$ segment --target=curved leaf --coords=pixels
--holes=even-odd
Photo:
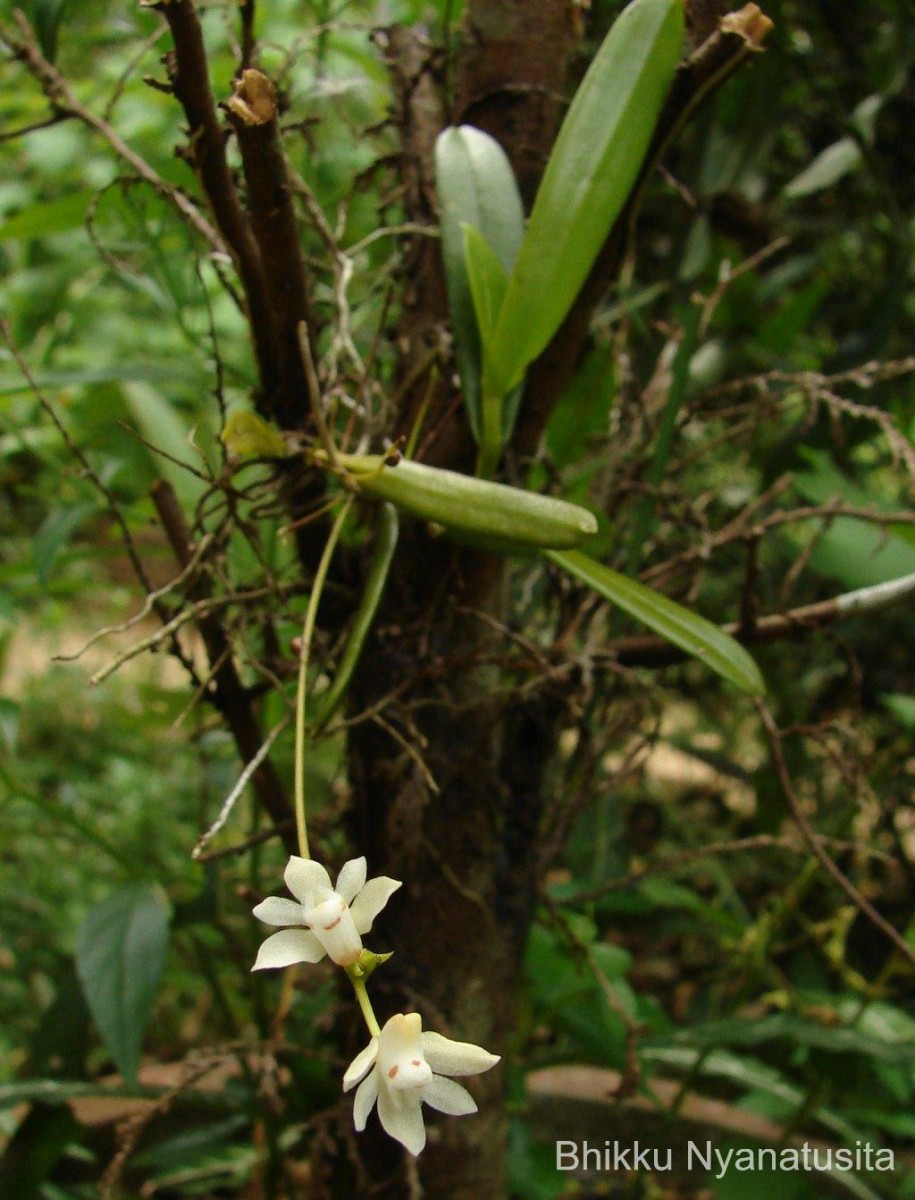
[[[484,347],[491,337],[498,311],[503,299],[507,280],[507,275],[501,260],[484,235],[474,226],[464,222],[462,229],[464,244],[465,268],[468,277],[478,331]]]
[[[494,337],[484,363],[484,391],[505,395],[521,378],[527,365],[545,348],[569,310],[636,181],[679,59],[684,35],[683,0],[634,0],[612,27],[577,92],[551,153],[509,283]]]
[[[611,602],[690,655],[699,659],[721,676],[750,695],[762,695],[765,690],[765,684],[755,661],[741,645],[717,626],[650,588],[614,571],[579,551],[551,551],[544,551],[548,558]]]
[[[507,274],[513,266],[524,231],[524,215],[520,196],[511,166],[499,143],[482,131],[471,126],[447,128],[437,139],[435,151],[436,182],[441,210],[441,241],[455,346],[455,355],[471,424],[478,441],[481,433],[481,346],[466,265],[463,225],[481,232]]]

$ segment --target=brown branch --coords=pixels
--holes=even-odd
[[[836,518],[844,517],[869,523],[886,529],[896,525],[915,525],[915,512],[906,510],[884,511],[836,500],[825,503],[776,511],[758,519],[754,515],[764,501],[772,499],[775,492],[774,488],[755,500],[732,521],[715,533],[704,538],[700,544],[694,545],[640,573],[639,577],[642,582],[653,583],[696,561],[707,561],[714,550],[737,541],[751,542],[757,540],[769,531],[784,525],[813,520],[823,521],[825,527]],[[778,482],[778,491],[791,484],[791,475],[785,475]]]
[[[796,792],[782,752],[782,742],[783,736],[767,706],[761,701],[756,701],[756,707],[767,735],[777,776],[798,828],[817,860],[862,914],[893,943],[896,948],[911,964],[915,964],[915,950],[905,939],[875,908],[829,856],[807,818]]]
[[[218,620],[209,613],[200,617],[198,625],[213,672],[213,690],[207,693],[208,698],[226,720],[243,763],[249,763],[258,756],[264,741],[253,712],[250,698],[239,677],[231,652],[231,644]],[[295,853],[296,841],[294,829],[288,824],[292,811],[288,796],[274,765],[269,759],[263,759],[253,774],[251,782],[258,800],[275,825],[282,830],[284,844],[290,853]],[[188,527],[174,491],[168,482],[160,480],[152,488],[152,499],[179,566],[184,569],[193,559],[194,548]],[[207,582],[201,578],[191,590],[193,600],[206,600],[208,591]]]
[[[212,850],[204,850],[193,855],[196,862],[205,863],[244,853],[253,848],[277,837],[284,836],[287,829],[291,836],[294,831],[294,819],[290,818],[283,828],[272,826],[231,845]]]
[[[867,391],[879,383],[912,374],[915,369],[915,356],[889,362],[870,361],[845,372],[827,375],[812,371],[793,372],[773,371],[720,385],[707,393],[710,400],[745,390],[752,390],[757,396],[773,394],[776,387],[799,391],[809,399],[813,417],[821,404],[835,414],[873,422],[880,428],[888,442],[895,461],[904,461],[910,475],[915,476],[915,450],[890,413],[881,408],[846,399],[834,390],[838,385],[849,384]]]
[[[175,49],[166,56],[166,68],[175,94],[183,109],[189,125],[190,157],[216,221],[234,260],[245,291],[248,317],[263,392],[263,407],[270,416],[284,387],[280,364],[280,339],[275,328],[264,266],[256,238],[240,200],[228,163],[225,147],[225,131],[219,120],[209,80],[207,55],[194,0],[153,0],[148,6],[162,12],[172,33]]]
[[[312,328],[306,275],[292,199],[292,188],[280,136],[276,95],[273,83],[260,71],[245,69],[227,106],[242,157],[250,220],[260,251],[265,282],[279,345],[279,369],[284,389],[275,413],[284,429],[299,427],[305,414],[307,390],[297,331],[301,322]]]
[[[0,132],[0,144],[18,139],[40,130],[51,127],[73,117],[74,114],[58,110],[49,117],[29,123],[14,129]]]

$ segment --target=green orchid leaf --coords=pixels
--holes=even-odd
[[[763,678],[754,660],[742,646],[717,626],[650,588],[614,571],[579,551],[549,551],[544,551],[548,558],[609,601],[688,654],[699,659],[718,674],[748,694],[761,696],[765,690]]]
[[[466,263],[464,225],[480,231],[507,274],[513,266],[524,231],[524,215],[520,196],[510,163],[498,142],[480,130],[470,126],[448,128],[438,137],[435,150],[436,181],[441,211],[441,240],[457,365],[469,418],[477,441],[481,435],[481,381],[482,365],[481,344]]]
[[[683,0],[634,0],[617,20],[597,54],[572,103],[547,164],[521,248],[509,279],[505,297],[484,367],[484,392],[504,396],[519,382],[527,365],[542,352],[567,314],[637,180],[679,59],[684,35]]]
[[[506,271],[498,256],[485,237],[476,227],[466,223],[462,227],[464,242],[465,267],[468,277],[477,326],[485,357],[485,348],[492,334],[496,318],[504,296],[507,279]]]
[[[487,349],[505,292],[507,277],[501,262],[495,252],[478,229],[465,223],[463,227],[466,268],[482,350],[485,378],[485,364],[487,360]],[[505,438],[505,399],[501,394],[488,392],[484,389],[481,400],[482,427],[478,439],[480,446],[477,474],[488,479],[494,474]]]
[[[145,884],[130,884],[117,889],[92,909],[81,926],[77,936],[76,965],[80,982],[95,1023],[109,1052],[129,1084],[135,1084],[143,1038],[164,969],[169,937],[169,906],[160,888]]]

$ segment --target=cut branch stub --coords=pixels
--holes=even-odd
[[[264,125],[275,119],[277,114],[276,90],[271,80],[260,71],[253,69],[246,69],[236,84],[235,92],[226,104],[229,111],[247,125]]]

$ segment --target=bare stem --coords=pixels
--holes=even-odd
[[[911,964],[915,964],[915,950],[896,929],[873,906],[826,852],[820,839],[812,827],[806,816],[787,767],[782,749],[783,736],[770,711],[762,701],[756,701],[756,707],[768,738],[775,768],[781,787],[801,834],[819,863],[835,881],[860,912],[891,941],[896,948]]]
[[[304,776],[306,729],[305,714],[309,657],[318,609],[331,559],[343,526],[353,504],[353,497],[347,497],[332,526],[316,572],[313,586],[306,610],[300,646],[295,728],[295,760],[294,803],[299,851],[303,858],[310,858],[307,831]]]

